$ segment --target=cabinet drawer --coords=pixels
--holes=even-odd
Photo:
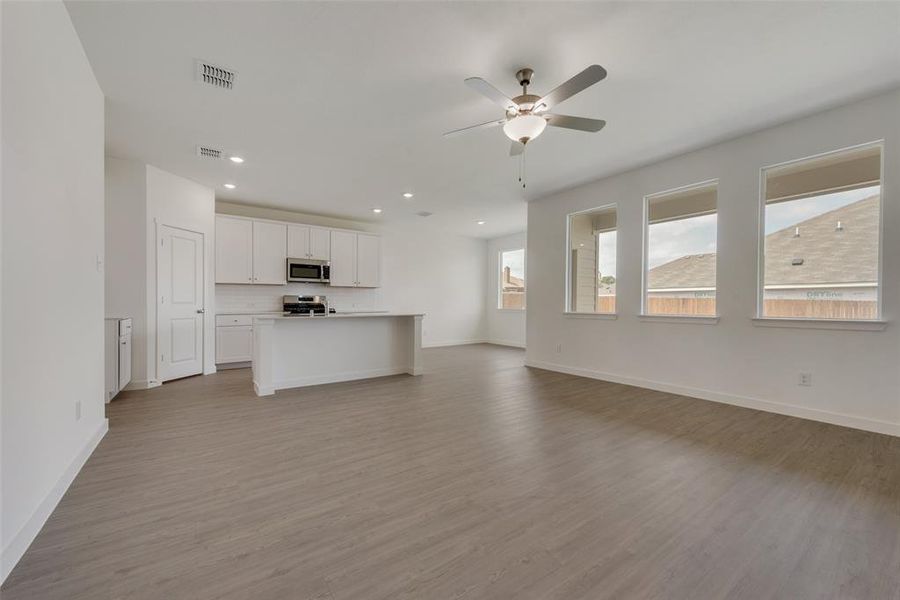
[[[253,315],[216,315],[216,327],[225,326],[252,326]]]

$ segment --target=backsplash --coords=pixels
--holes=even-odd
[[[282,307],[282,295],[326,295],[329,305],[339,311],[364,310],[378,310],[383,309],[382,291],[378,288],[370,289],[333,287],[312,283],[291,283],[282,286],[216,284],[215,289],[215,309],[217,314],[223,314],[231,311],[238,312],[256,311],[263,312],[281,311]]]

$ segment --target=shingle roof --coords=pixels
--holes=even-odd
[[[879,196],[875,195],[838,208],[772,233],[766,236],[766,285],[810,285],[875,282],[877,277],[878,238],[871,233],[878,230]],[[654,289],[715,287],[716,253],[683,256],[648,271],[648,288]],[[795,237],[795,228],[799,228],[800,237]],[[793,264],[796,259],[802,259],[802,264]],[[838,230],[838,221],[843,228]]]

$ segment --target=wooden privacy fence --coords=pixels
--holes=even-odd
[[[825,300],[805,299],[801,300],[767,299],[764,303],[764,316],[769,317],[792,318],[847,319],[877,319],[877,303],[873,301]],[[648,297],[647,302],[648,314],[677,315],[716,315],[715,298]],[[597,301],[606,300],[610,297],[599,297]]]

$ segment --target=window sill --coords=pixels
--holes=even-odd
[[[525,308],[518,309],[504,308],[497,308],[495,309],[499,312],[523,313],[525,312]]]
[[[714,325],[719,322],[719,316],[703,316],[681,315],[639,315],[638,317],[641,321],[650,322],[689,324],[697,324]]]
[[[568,318],[584,318],[589,319],[612,320],[616,320],[619,316],[615,313],[591,313],[569,312],[567,311],[562,314]]]
[[[752,319],[755,326],[770,327],[837,330],[880,331],[886,329],[888,322],[881,320],[843,320],[765,317],[756,317]]]

